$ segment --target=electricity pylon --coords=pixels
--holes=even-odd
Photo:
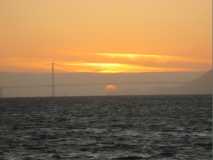
[[[3,89],[4,88],[0,87],[0,98],[3,98]]]
[[[55,64],[56,63],[52,62],[51,67],[51,93],[52,97],[55,97]]]

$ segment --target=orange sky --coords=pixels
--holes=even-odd
[[[2,0],[0,3],[0,52],[1,56],[0,63],[0,71],[32,71],[41,72],[48,71],[50,62],[54,61],[64,66],[67,71],[74,72],[92,72],[107,73],[130,72],[155,72],[178,71],[197,71],[210,69],[211,65],[211,54],[212,50],[211,31],[211,0],[59,0]]]

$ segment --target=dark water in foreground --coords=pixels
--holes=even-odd
[[[210,96],[130,96],[132,97],[91,97],[59,98],[53,99],[49,98],[19,99],[0,99],[0,160],[56,160],[60,159],[65,160],[210,160],[212,147],[211,138],[212,112],[211,105],[212,101]]]

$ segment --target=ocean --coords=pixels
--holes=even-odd
[[[212,160],[212,143],[211,139],[212,127],[212,100],[210,95],[204,95],[202,96],[129,96],[83,97],[34,98],[4,98],[0,99],[0,160],[97,160]]]

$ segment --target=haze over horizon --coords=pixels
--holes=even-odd
[[[213,79],[212,72],[206,73],[201,72],[185,73],[180,72],[178,73],[121,73],[112,74],[88,73],[61,73],[55,75],[55,96],[103,96],[126,95],[166,95],[189,94],[212,94],[212,83]],[[51,74],[47,73],[4,73],[0,73],[0,81],[2,92],[2,97],[36,97],[51,96]]]

